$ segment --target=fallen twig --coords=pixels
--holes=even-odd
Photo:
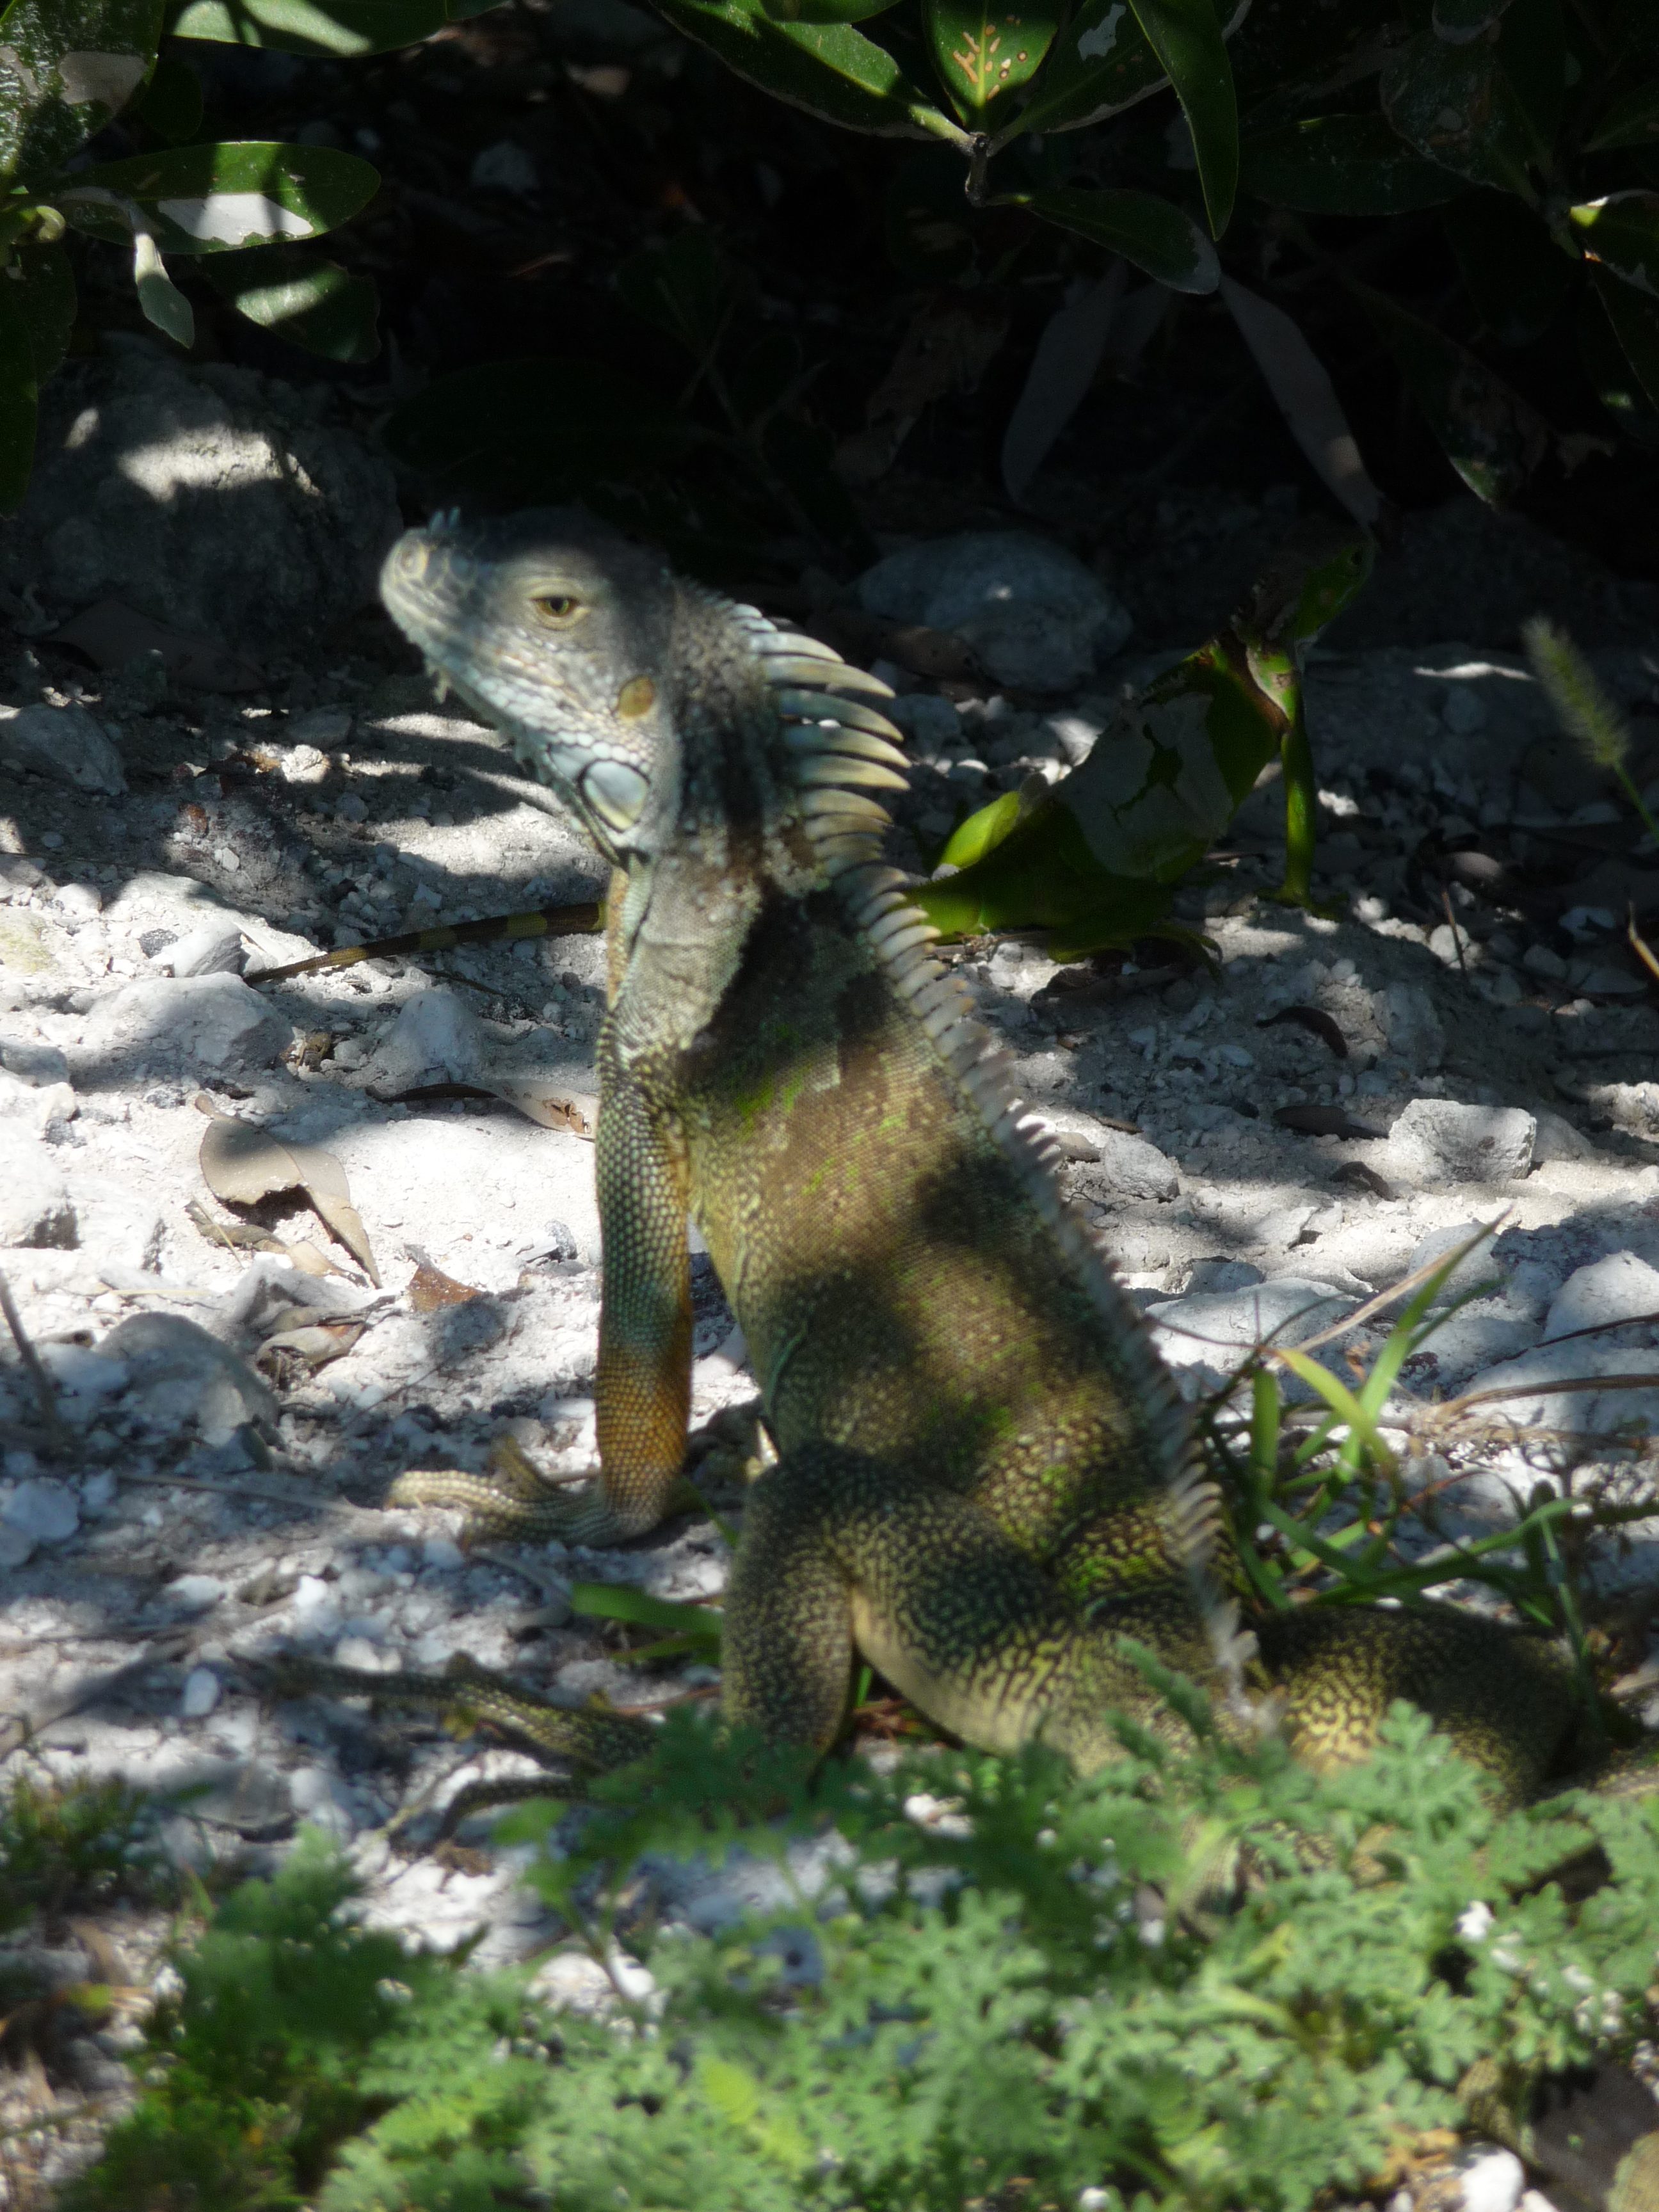
[[[0,1272],[0,1304],[22,1361],[33,1382],[52,1451],[58,1456],[68,1456],[72,1439],[58,1408],[54,1383],[27,1334],[7,1279]]]

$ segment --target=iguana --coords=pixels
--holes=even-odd
[[[1284,882],[1271,896],[1303,907],[1311,903],[1317,793],[1302,692],[1305,648],[1353,599],[1370,573],[1375,547],[1364,534],[1313,521],[1294,532],[1227,627],[1122,706],[1079,767],[1050,787],[1006,793],[959,823],[939,858],[953,872],[917,889],[914,902],[946,938],[1001,929],[1044,927],[1055,957],[1068,958],[1163,927],[1176,886],[1221,836],[1265,767],[1279,759],[1285,791],[1286,864]]]
[[[459,1506],[489,1533],[611,1544],[652,1528],[673,1497],[686,1438],[691,1336],[686,1220],[696,1220],[745,1335],[779,1457],[752,1485],[723,1614],[724,1712],[776,1738],[827,1747],[841,1725],[856,1652],[941,1726],[994,1751],[1040,1738],[1089,1770],[1115,1754],[1114,1708],[1175,1729],[1133,1655],[1135,1644],[1212,1688],[1239,1728],[1252,1692],[1273,1692],[1296,1749],[1319,1765],[1362,1755],[1394,1698],[1420,1705],[1516,1800],[1534,1793],[1571,1758],[1579,1712],[1571,1667],[1547,1642],[1446,1608],[1356,1608],[1278,1615],[1239,1635],[1218,1513],[1182,1402],[1143,1326],[1056,1181],[1048,1143],[1022,1112],[959,985],[927,952],[934,932],[879,856],[882,792],[902,780],[880,685],[819,644],[672,574],[659,559],[577,514],[558,511],[408,532],[386,562],[386,605],[447,682],[501,726],[523,764],[560,794],[612,867],[596,1168],[604,1245],[597,1479],[574,1494],[458,1474],[404,1474],[393,1500]],[[549,1707],[493,1679],[363,1677],[307,1668],[316,1686],[484,1713],[543,1750],[601,1766],[649,1747],[646,1723]],[[1659,2203],[1659,2182],[1646,2166],[1624,2212]]]
[[[1087,1765],[1111,1753],[1103,1706],[1149,1701],[1115,1650],[1126,1632],[1211,1683],[1241,1662],[1215,1583],[1233,1581],[1224,1559],[1194,1580],[1192,1561],[1218,1524],[1183,1407],[1140,1322],[1058,1186],[1047,1140],[1024,1115],[959,983],[927,953],[933,933],[878,851],[887,816],[873,793],[902,784],[896,731],[871,703],[885,688],[822,645],[673,575],[657,557],[574,512],[539,512],[464,528],[453,517],[404,535],[385,564],[385,602],[445,680],[503,729],[519,758],[568,805],[612,868],[595,1171],[605,1249],[597,1395],[599,1474],[579,1492],[460,1474],[406,1474],[398,1501],[457,1504],[494,1531],[614,1544],[655,1526],[678,1483],[690,1401],[689,1219],[696,1220],[744,1331],[781,1458],[752,1488],[726,1618],[726,1708],[781,1735],[826,1744],[838,1727],[855,1646],[939,1722],[990,1747],[1041,1735]],[[1576,1705],[1568,1672],[1547,1645],[1464,1615],[1431,1609],[1307,1614],[1264,1625],[1257,1674],[1283,1692],[1290,1728],[1315,1759],[1361,1747],[1396,1691],[1443,1718],[1516,1796],[1538,1787],[1569,1746]]]

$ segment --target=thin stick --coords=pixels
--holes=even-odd
[[[68,1456],[73,1441],[58,1410],[53,1382],[27,1334],[7,1279],[0,1272],[0,1305],[22,1361],[32,1379],[52,1451],[59,1456]]]
[[[1447,888],[1442,884],[1442,901],[1447,923],[1451,932],[1457,964],[1461,972],[1467,981],[1468,973],[1462,945],[1462,934],[1454,917]]]

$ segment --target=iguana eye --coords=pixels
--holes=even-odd
[[[550,627],[562,628],[570,626],[585,610],[578,596],[569,592],[549,592],[532,595],[531,603],[539,618]]]

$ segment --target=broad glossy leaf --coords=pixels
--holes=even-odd
[[[1083,0],[1069,24],[1056,40],[1034,97],[1022,112],[1018,126],[1021,131],[1047,132],[1085,127],[1118,112],[1164,88],[1169,82],[1164,68],[1127,0]],[[1231,36],[1246,16],[1250,0],[1218,0],[1216,13],[1224,35]]]
[[[45,245],[31,235],[14,246],[11,264],[0,286],[13,316],[21,319],[30,343],[37,386],[45,384],[59,366],[66,353],[76,312],[76,289],[69,254],[61,244]]]
[[[1382,513],[1382,496],[1365,469],[1358,447],[1329,376],[1298,325],[1282,308],[1228,277],[1221,279],[1222,295],[1296,441],[1326,486],[1355,519],[1369,529]]]
[[[1383,67],[1379,87],[1383,110],[1393,128],[1424,158],[1475,183],[1496,186],[1529,198],[1534,197],[1527,167],[1535,151],[1525,109],[1494,46],[1483,41],[1467,46],[1451,46],[1425,31],[1413,38]]]
[[[889,11],[896,3],[896,0],[761,0],[768,14],[781,22],[805,21],[810,23],[857,23]]]
[[[1224,637],[1202,647],[1119,709],[1084,762],[1027,811],[1016,805],[1012,823],[1006,796],[961,826],[946,853],[970,860],[960,873],[926,885],[914,896],[924,913],[945,934],[974,934],[988,928],[1046,927],[1057,933],[1050,951],[1072,952],[1134,936],[1167,912],[1166,890],[1201,859],[1278,750],[1285,717],[1253,680],[1242,644]]]
[[[195,70],[177,52],[169,48],[162,52],[135,112],[147,128],[172,144],[182,144],[194,138],[201,125],[204,103],[202,83]]]
[[[1009,197],[1008,204],[1024,205],[1046,220],[1100,244],[1175,290],[1197,294],[1213,292],[1219,280],[1220,268],[1213,246],[1198,226],[1172,203],[1150,193],[1125,189],[1091,191],[1059,188]]]
[[[1469,295],[1494,338],[1507,348],[1533,343],[1559,314],[1577,281],[1576,262],[1555,245],[1539,217],[1513,196],[1489,191],[1468,192],[1448,210],[1443,219]]]
[[[655,10],[673,27],[710,49],[733,70],[781,99],[839,125],[876,135],[963,137],[957,126],[911,83],[890,53],[848,24],[780,21],[741,0],[652,0]]]
[[[1436,36],[1452,45],[1464,45],[1486,33],[1501,18],[1510,0],[1433,0],[1431,22]]]
[[[1238,113],[1230,59],[1212,0],[1131,0],[1140,27],[1175,88],[1189,125],[1205,204],[1212,234],[1219,238],[1230,221],[1237,186],[1239,156]]]
[[[1632,88],[1612,104],[1586,142],[1587,150],[1595,151],[1635,146],[1650,146],[1659,142],[1659,79]]]
[[[1381,114],[1342,113],[1308,118],[1245,137],[1242,154],[1242,185],[1273,204],[1304,212],[1359,216],[1389,215],[1437,205],[1457,196],[1461,185],[1445,168],[1413,153]]]
[[[37,382],[31,331],[21,309],[9,296],[17,288],[0,281],[0,514],[12,514],[21,504],[28,484],[35,440],[37,413]]]
[[[1561,0],[1508,0],[1494,50],[1526,117],[1538,161],[1548,165],[1565,115],[1567,84],[1568,51],[1565,34]]]
[[[344,362],[368,362],[378,355],[378,297],[373,280],[355,275],[306,248],[278,245],[204,258],[203,272],[210,284],[250,322],[321,358]]]
[[[1325,0],[1255,0],[1229,45],[1242,113],[1261,129],[1329,104],[1329,94],[1376,73],[1387,51],[1387,40],[1398,32],[1399,0],[1343,0],[1340,6],[1329,6]]]
[[[208,254],[314,236],[331,230],[361,211],[379,188],[379,175],[366,161],[333,149],[273,142],[230,142],[170,149],[83,170],[56,194],[56,203],[75,227],[96,236],[121,240],[132,232],[129,210],[137,208],[166,253]]]
[[[53,171],[135,97],[154,65],[161,33],[162,0],[13,0],[0,17],[0,175],[35,179]]]
[[[1659,192],[1638,190],[1613,194],[1599,200],[1574,206],[1568,211],[1587,258],[1599,263],[1630,285],[1651,296],[1659,297]]]
[[[1061,12],[1054,0],[925,0],[925,21],[939,76],[957,112],[981,127],[992,106],[1028,85],[1048,55]]]
[[[1500,506],[1520,493],[1551,444],[1549,427],[1534,409],[1476,356],[1382,294],[1358,285],[1352,287],[1389,344],[1411,392],[1455,470],[1478,497]]]
[[[352,58],[407,46],[430,36],[459,12],[447,9],[443,0],[185,0],[168,25],[174,36],[314,56]]]
[[[1114,259],[1104,276],[1091,284],[1074,284],[1071,296],[1055,311],[1039,337],[1026,380],[1006,429],[1000,457],[1002,480],[1011,499],[1018,505],[1055,441],[1085,398],[1102,362],[1124,279],[1123,263]]]
[[[1598,270],[1580,306],[1577,332],[1581,362],[1601,404],[1623,434],[1649,447],[1659,447],[1659,305]]]
[[[1651,406],[1659,411],[1659,307],[1642,294],[1598,270],[1593,271],[1593,288],[1611,329]]]

